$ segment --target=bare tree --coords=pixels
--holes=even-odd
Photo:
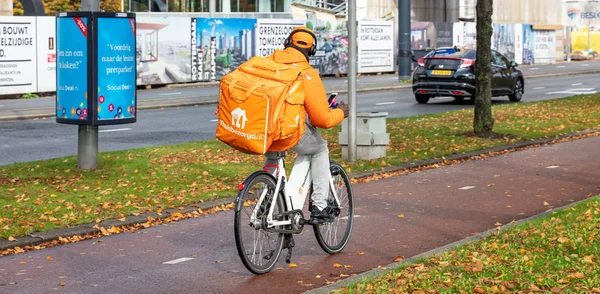
[[[493,0],[477,0],[476,8],[477,20],[476,30],[477,32],[477,45],[475,70],[476,74],[476,92],[474,114],[474,121],[473,125],[475,135],[482,137],[487,137],[491,136],[494,122],[491,109],[492,99],[492,93],[491,80],[492,76],[491,65],[491,46],[492,26]]]

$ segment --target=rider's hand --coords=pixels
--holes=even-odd
[[[343,102],[339,102],[337,108],[342,110],[344,113],[344,118],[347,118],[349,115],[349,106],[342,101]]]

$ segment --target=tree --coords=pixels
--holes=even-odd
[[[481,137],[490,137],[493,133],[492,131],[494,122],[491,109],[492,100],[491,77],[492,79],[491,62],[491,46],[492,26],[493,0],[477,0],[476,8],[477,22],[476,26],[477,36],[477,45],[475,71],[476,75],[476,90],[474,116],[474,121],[473,125],[475,135]]]
[[[313,30],[313,25],[311,21],[307,21],[306,23],[306,27],[311,30]]]

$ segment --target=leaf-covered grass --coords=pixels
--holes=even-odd
[[[347,288],[340,289],[335,293],[529,293],[533,292],[554,293],[600,293],[600,198],[596,197],[570,208],[548,216],[501,231],[498,235],[410,264],[405,265],[375,278],[364,280]]]
[[[92,222],[97,219],[118,218],[128,215],[160,210],[217,198],[235,195],[237,185],[250,173],[261,168],[262,156],[253,156],[242,154],[215,140],[204,141],[167,146],[103,153],[99,157],[100,169],[92,171],[77,171],[76,157],[70,157],[11,165],[0,167],[0,237],[19,236],[31,232]],[[372,161],[342,162],[348,172],[371,170],[422,159],[434,158],[501,145],[512,142],[532,139],[600,127],[600,95],[588,95],[563,99],[495,106],[493,112],[496,120],[494,131],[509,135],[505,138],[485,139],[465,136],[472,128],[473,110],[466,110],[398,119],[389,119],[387,124],[391,139],[386,158]],[[329,142],[332,159],[340,161],[341,152],[336,140],[340,127],[323,131],[323,135]],[[294,156],[290,156],[287,161],[291,163]]]

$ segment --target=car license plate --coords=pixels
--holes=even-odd
[[[431,73],[433,75],[439,75],[448,76],[452,74],[452,71],[448,70],[432,70]]]

